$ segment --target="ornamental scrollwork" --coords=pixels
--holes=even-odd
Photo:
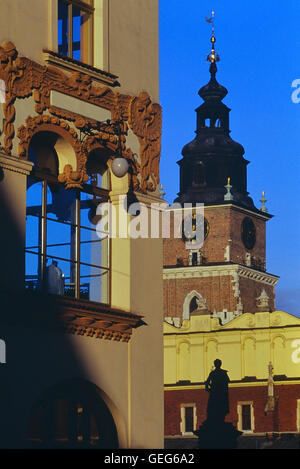
[[[135,190],[144,192],[156,190],[159,182],[159,163],[161,147],[161,108],[159,104],[153,103],[146,92],[142,92],[136,97],[115,92],[107,86],[95,85],[91,77],[81,72],[66,73],[53,66],[41,65],[25,57],[19,57],[15,45],[11,42],[5,42],[0,47],[0,79],[4,80],[6,88],[6,101],[3,105],[4,119],[3,129],[4,139],[4,150],[9,156],[12,151],[15,132],[14,124],[16,111],[15,106],[16,99],[25,98],[33,96],[35,104],[35,111],[38,115],[35,121],[31,121],[32,117],[27,119],[26,124],[19,128],[17,134],[19,138],[19,157],[27,158],[27,151],[33,124],[41,123],[37,118],[48,119],[47,124],[62,127],[62,123],[58,124],[55,119],[63,119],[73,122],[75,127],[80,130],[84,130],[86,126],[93,126],[93,134],[79,156],[79,160],[83,162],[84,167],[79,165],[74,172],[67,166],[61,176],[69,187],[86,179],[86,173],[85,168],[87,147],[92,145],[92,140],[102,142],[106,141],[107,147],[113,151],[117,148],[115,144],[116,136],[97,128],[97,122],[50,105],[50,91],[56,91],[93,104],[110,111],[112,121],[122,121],[125,126],[129,126],[138,139],[140,146],[138,159],[126,145],[125,132],[122,138],[122,155],[131,160],[131,178]],[[53,115],[48,116],[45,111]],[[72,133],[71,128],[67,131]]]
[[[159,182],[158,176],[159,174],[159,162],[161,147],[160,141],[161,131],[161,108],[158,104],[152,103],[148,93],[142,91],[139,96],[132,99],[129,106],[129,124],[132,130],[137,136],[139,140],[141,161],[140,170],[142,182],[142,189],[153,191],[157,186]]]

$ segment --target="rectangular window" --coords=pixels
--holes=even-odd
[[[94,194],[65,188],[59,184],[30,177],[27,193],[26,232],[26,288],[32,290],[41,290],[57,295],[62,295],[79,299],[80,298],[107,304],[109,303],[109,260],[110,246],[108,232],[103,232],[100,237],[96,230],[97,226],[92,214],[100,199]]]
[[[242,402],[238,404],[238,428],[240,431],[249,432],[253,432],[254,430],[254,414],[253,403],[251,402]]]
[[[243,430],[247,431],[251,430],[251,408],[250,404],[245,404],[247,405],[242,405],[242,426]]]
[[[298,432],[300,432],[300,399],[297,399],[297,404],[296,419],[297,419],[296,422],[296,427]]]
[[[193,422],[194,418],[194,408],[192,407],[186,407],[185,410],[185,431],[188,433],[193,432],[194,428]]]
[[[93,26],[93,0],[87,0],[83,1],[79,0],[58,0],[58,51],[60,54],[92,65],[92,32]]]
[[[193,431],[196,430],[196,408],[195,404],[183,404],[181,407],[181,433],[184,435],[193,435]]]

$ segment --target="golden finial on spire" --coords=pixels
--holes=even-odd
[[[262,194],[262,199],[261,197],[260,201],[262,204],[262,205],[260,209],[260,210],[264,212],[268,212],[268,210],[266,206],[265,205],[266,201],[267,203],[267,199],[265,197],[265,192],[263,189]]]
[[[160,198],[163,198],[165,194],[165,192],[163,190],[163,186],[164,185],[160,184],[160,191],[159,192]]]
[[[210,54],[207,56],[207,60],[212,63],[219,61],[219,56],[215,51],[214,44],[216,41],[216,39],[214,33],[214,19],[215,13],[213,10],[210,18],[205,18],[205,19],[208,23],[212,24],[212,31],[211,40],[212,46]]]

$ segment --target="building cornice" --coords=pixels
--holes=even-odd
[[[12,295],[12,292],[1,292],[0,301],[0,307],[2,311],[8,311],[13,310],[19,312],[13,317],[5,314],[1,315],[0,320],[2,324],[14,325],[44,329],[51,331],[62,332],[99,339],[112,340],[122,342],[129,342],[132,334],[133,330],[145,324],[141,316],[130,312],[114,308],[109,305],[94,302],[86,300],[33,292],[25,291]]]
[[[178,391],[195,390],[193,391],[201,390],[205,390],[205,383],[193,383],[181,385],[177,383],[175,384],[164,384],[164,391]],[[268,379],[257,379],[254,381],[239,380],[229,383],[229,388],[234,388],[257,387],[267,387]],[[300,380],[299,376],[294,378],[288,378],[285,380],[275,381],[275,386],[300,385]]]
[[[202,203],[197,204],[201,208],[203,205],[204,212],[212,209],[213,210],[221,208],[231,209],[251,215],[261,219],[268,220],[274,216],[266,212],[263,212],[255,208],[251,209],[243,206],[235,202],[225,202],[220,204],[210,205]],[[173,209],[173,205],[169,206],[166,210],[173,211],[175,212],[184,209],[177,203]],[[194,210],[193,204],[188,204],[192,207],[184,207],[185,211]]]
[[[263,283],[274,286],[277,284],[279,277],[272,274],[267,273],[238,264],[225,264],[195,266],[177,267],[165,267],[163,270],[163,279],[166,280],[174,279],[197,278],[223,276],[230,275],[234,276],[238,275],[238,276],[251,279]]]
[[[0,149],[0,168],[19,173],[26,175],[30,175],[33,165],[33,163],[29,161],[23,160],[20,159],[13,156],[10,156],[3,153],[2,153]]]
[[[216,209],[221,208],[230,208],[237,211],[242,212],[246,214],[251,214],[251,215],[261,219],[268,220],[274,216],[266,212],[263,212],[255,208],[253,210],[245,207],[239,204],[233,202],[230,203],[219,204],[213,205],[205,205],[204,210]]]
[[[120,86],[120,84],[118,81],[118,76],[103,70],[94,67],[69,57],[63,56],[56,52],[47,49],[43,49],[43,57],[45,62],[49,65],[53,65],[68,71],[75,72],[83,73],[88,75],[91,79],[100,83],[108,85],[113,87]]]
[[[258,327],[254,325],[243,327],[220,328],[223,326],[217,326],[219,327],[214,329],[208,330],[202,330],[196,331],[180,328],[178,328],[178,331],[170,332],[164,332],[163,336],[167,337],[180,336],[180,337],[187,336],[191,336],[213,335],[223,333],[225,334],[229,332],[233,332],[246,333],[250,331],[260,331],[260,332],[264,331],[268,332],[274,330],[284,330],[288,329],[299,328],[299,324],[288,324],[276,326],[272,325]],[[251,314],[255,315],[260,313],[242,313],[245,314]],[[172,347],[175,345],[166,345],[166,347]],[[212,319],[217,319],[216,317]],[[225,326],[228,324],[227,322]],[[238,316],[241,317],[242,315]]]

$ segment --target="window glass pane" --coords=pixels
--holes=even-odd
[[[94,267],[82,264],[80,266],[80,297],[92,301],[104,303],[108,304],[109,300],[109,272],[107,269]]]
[[[25,267],[26,271],[25,278],[25,287],[27,290],[34,291],[40,289],[39,274],[39,257],[37,254],[33,254],[26,251],[25,254]]]
[[[73,297],[75,293],[76,275],[76,229],[75,225],[76,221],[76,191],[68,190],[60,186],[52,186],[52,190],[48,189],[47,194],[47,266],[46,270],[47,274],[47,288],[49,293],[71,296]]]
[[[82,60],[81,53],[81,39],[82,31],[81,33],[82,20],[81,11],[77,8],[73,7],[72,10],[72,24],[73,32],[72,55],[74,59],[78,60]]]
[[[193,407],[186,407],[185,410],[185,432],[193,432],[193,413],[194,411]]]
[[[108,226],[104,226],[105,231],[97,232],[99,218],[96,214],[96,209],[101,199],[89,194],[64,188],[62,185],[49,182],[38,182],[32,178],[28,178],[27,205],[26,251],[25,255],[26,273],[26,288],[34,290],[45,287],[48,293],[83,298],[93,301],[109,303],[109,258],[110,242],[108,234]],[[45,197],[46,217],[42,219],[43,193]],[[43,238],[45,245],[45,258],[43,255]],[[43,191],[44,185],[47,191]],[[41,237],[44,232],[45,237]],[[41,261],[45,259],[45,264]]]
[[[25,286],[27,289],[34,290],[40,288],[39,276],[40,267],[40,263],[39,259],[40,253],[41,225],[41,218],[40,220],[42,203],[42,183],[35,180],[29,177],[28,180],[27,200],[26,217],[26,226],[25,271]]]
[[[95,230],[85,228],[81,227],[80,250],[80,258],[82,263],[85,263],[99,267],[102,266],[102,256],[105,256],[102,252],[103,243],[105,242],[105,239],[100,239]],[[104,262],[105,263],[104,268],[108,265]]]
[[[67,56],[69,55],[68,51],[69,37],[69,30],[68,11],[68,7],[67,3],[63,2],[64,1],[60,0],[58,2],[58,50],[60,54]]]
[[[75,261],[75,228],[71,224],[65,223],[61,223],[56,220],[48,219],[47,222],[47,257],[53,258],[54,257],[63,258],[61,259]]]
[[[249,405],[242,405],[242,429],[245,430],[251,430],[251,406]]]
[[[108,298],[109,276],[108,272],[109,252],[109,240],[107,232],[102,233],[100,238],[97,229],[97,218],[95,215],[98,200],[89,194],[81,193],[81,216],[80,239],[80,259],[81,263],[80,270],[80,289],[82,297],[88,297],[91,301],[108,302]]]
[[[34,251],[38,253],[40,240],[39,238],[40,222],[39,218],[41,215],[41,205],[42,187],[42,183],[38,182],[30,187],[27,192],[27,197],[26,220],[26,250]]]

